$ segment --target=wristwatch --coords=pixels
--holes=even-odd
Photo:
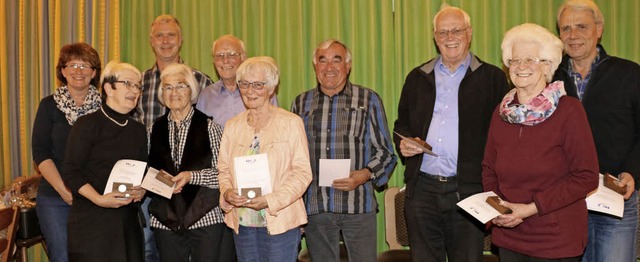
[[[370,180],[375,180],[376,178],[375,174],[371,168],[369,167],[365,167],[365,169],[369,170],[370,174],[371,172]]]

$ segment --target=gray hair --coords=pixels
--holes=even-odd
[[[107,83],[111,84],[112,88],[116,88],[113,85],[116,80],[117,82],[123,71],[129,71],[133,73],[140,79],[142,79],[142,75],[140,71],[134,66],[128,63],[121,62],[117,60],[111,60],[105,67],[100,77],[100,84],[102,88],[102,94],[103,98],[107,98],[104,85]]]
[[[236,72],[236,79],[241,80],[246,75],[254,74],[259,73],[264,73],[266,80],[266,85],[272,92],[279,83],[279,70],[278,66],[276,62],[272,57],[264,56],[255,57],[249,58],[242,63],[238,68]]]
[[[192,69],[186,65],[177,63],[173,63],[166,67],[161,73],[160,77],[161,81],[159,90],[158,91],[158,98],[161,104],[166,106],[163,97],[163,87],[165,79],[171,76],[175,76],[184,79],[186,83],[189,87],[191,91],[191,96],[190,98],[191,104],[194,104],[197,100],[200,91],[200,87],[194,76]]]
[[[157,16],[152,23],[150,27],[150,37],[153,37],[152,32],[153,34],[153,29],[157,24],[162,23],[169,23],[173,22],[177,25],[180,36],[182,35],[181,28],[180,24],[176,17],[173,16],[168,14],[163,14],[158,16]]]
[[[317,63],[316,56],[317,51],[321,49],[328,49],[331,45],[336,44],[338,44],[342,46],[346,51],[346,55],[345,60],[347,63],[351,62],[352,56],[351,52],[350,51],[345,44],[336,39],[329,39],[320,43],[316,48],[313,53],[313,60],[312,60],[314,65]]]
[[[545,28],[536,24],[526,23],[514,27],[507,31],[504,37],[501,45],[502,53],[502,59],[505,66],[509,67],[508,60],[513,58],[512,55],[513,46],[517,44],[525,42],[537,44],[540,48],[539,51],[538,58],[550,61],[551,65],[550,72],[546,72],[545,75],[547,82],[550,82],[553,74],[561,62],[563,49],[563,42],[555,35]]]
[[[568,0],[560,6],[557,14],[557,18],[556,22],[560,22],[559,21],[563,12],[567,9],[587,11],[592,12],[594,20],[596,24],[604,24],[604,18],[599,8],[593,1],[589,0]]]
[[[243,59],[246,59],[247,55],[245,44],[242,40],[232,35],[228,34],[229,35],[224,35],[215,40],[212,45],[211,52],[214,57],[215,53],[215,48],[218,43],[223,40],[235,41],[236,42],[240,45]]]
[[[449,6],[447,3],[443,4],[441,8],[436,14],[433,19],[433,31],[435,32],[437,27],[437,23],[438,19],[443,13],[452,11],[459,12],[463,15],[465,26],[470,28],[471,26],[470,17],[467,12],[457,7]]]

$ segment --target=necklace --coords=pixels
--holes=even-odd
[[[123,127],[127,125],[128,123],[128,119],[122,124],[121,124],[114,119],[109,116],[103,109],[103,107],[100,107],[101,110],[104,115],[110,120],[114,123],[118,125],[119,126]]]

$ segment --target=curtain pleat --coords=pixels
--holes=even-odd
[[[250,57],[264,55],[275,57],[282,74],[277,97],[281,107],[288,109],[292,100],[300,93],[315,87],[316,81],[311,60],[313,51],[318,43],[328,38],[338,38],[350,48],[353,55],[353,63],[350,80],[375,90],[382,97],[390,128],[397,117],[397,104],[405,77],[410,70],[436,56],[437,52],[432,35],[432,18],[444,2],[463,8],[469,13],[473,29],[472,52],[487,62],[502,67],[500,45],[504,32],[516,25],[527,22],[537,23],[555,32],[555,15],[563,0],[308,0],[139,0],[135,1],[103,0],[0,0],[0,130],[0,186],[7,187],[15,176],[31,174],[32,170],[30,139],[33,120],[40,99],[52,93],[58,85],[55,75],[55,66],[60,48],[66,44],[79,41],[90,43],[99,52],[103,65],[114,58],[130,63],[142,70],[152,67],[155,60],[149,42],[149,27],[155,16],[166,13],[174,15],[180,20],[184,42],[180,55],[186,63],[217,79],[210,53],[213,40],[224,34],[232,34],[244,40]],[[596,0],[606,20],[602,43],[610,54],[640,62],[640,15],[640,0]],[[385,250],[383,208],[381,204],[378,220],[378,251]],[[404,165],[398,164],[388,186],[403,186]],[[34,261],[47,260],[38,251]],[[377,199],[382,200],[380,192]]]

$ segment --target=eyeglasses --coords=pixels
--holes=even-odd
[[[240,58],[240,56],[244,53],[240,52],[234,52],[222,53],[223,52],[214,54],[214,59],[220,61],[221,61],[225,59],[225,57],[230,60],[235,60]]]
[[[121,83],[130,91],[134,91],[141,92],[142,90],[142,88],[140,84],[131,82],[126,80],[122,81],[121,80],[117,80],[113,82],[116,83]]]
[[[456,37],[460,37],[468,28],[468,27],[464,28],[456,28],[449,30],[444,30],[436,31],[435,33],[436,37],[441,38],[446,38],[450,32],[452,36]]]
[[[184,92],[190,88],[189,84],[179,83],[177,84],[172,86],[170,85],[166,85],[162,86],[163,91],[167,92],[171,92],[176,91]]]
[[[248,89],[251,85],[254,91],[262,91],[267,83],[265,82],[250,82],[242,80],[240,81],[237,82],[237,83],[240,89]]]
[[[522,65],[529,66],[536,65],[541,62],[544,63],[546,63],[550,61],[548,60],[537,58],[517,58],[515,59],[511,59],[507,60],[507,63],[509,67],[513,66],[517,66]]]
[[[64,66],[64,68],[67,68],[80,69],[84,71],[89,69],[93,69],[95,68],[90,65],[84,64],[79,64],[75,63],[73,64],[69,64]]]

